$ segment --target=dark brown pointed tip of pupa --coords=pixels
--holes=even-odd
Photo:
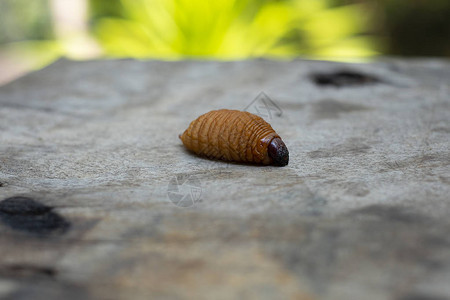
[[[279,166],[284,166],[288,165],[289,159],[289,152],[286,146],[283,141],[279,137],[272,139],[268,147],[268,151],[269,157],[271,157],[273,161],[273,164]]]

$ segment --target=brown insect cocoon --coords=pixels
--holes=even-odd
[[[221,109],[209,112],[199,117],[191,123],[184,133],[179,136],[186,148],[199,155],[214,159],[218,159],[229,161],[252,163],[268,165],[272,164],[280,166],[287,166],[289,159],[289,153],[286,146],[280,137],[264,119],[251,113],[234,110]]]

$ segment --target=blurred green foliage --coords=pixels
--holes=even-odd
[[[142,58],[151,57],[173,59],[191,57],[230,59],[239,59],[251,57],[291,57],[301,55],[340,58],[369,56],[375,54],[373,40],[363,34],[369,27],[367,14],[363,5],[332,6],[328,0],[287,0],[283,1],[239,0],[117,0],[113,1],[91,0],[94,33],[108,55],[119,57],[137,57]]]
[[[38,69],[52,62],[63,54],[62,50],[58,42],[55,38],[51,16],[50,4],[48,0],[0,0],[0,58],[5,57],[19,65],[25,69]]]
[[[72,0],[89,2],[89,32],[85,31],[79,35],[67,36],[56,35],[58,25],[52,14],[52,0],[0,0],[0,61],[13,61],[29,69],[37,69],[62,56],[78,59],[95,56],[176,59],[188,58],[225,59],[242,59],[256,57],[290,58],[300,56],[314,58],[343,60],[378,55],[443,56],[450,57],[450,0],[221,0]],[[91,56],[82,56],[80,49],[88,51],[94,49]],[[102,52],[95,52],[95,42],[101,47]]]
[[[0,44],[8,43],[26,40],[30,40],[49,39],[53,38],[52,22],[50,16],[49,2],[46,0],[35,0],[31,1],[27,0],[0,0]]]

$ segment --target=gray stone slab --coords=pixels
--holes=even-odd
[[[249,299],[450,299],[450,95],[450,62],[443,60],[407,60],[388,58],[368,64],[349,64],[303,60],[289,61],[256,60],[236,62],[190,61],[173,62],[124,60],[79,62],[61,61],[0,88],[0,200],[18,196],[27,197],[53,210],[43,212],[38,204],[25,203],[25,207],[11,207],[0,201],[0,296],[9,299],[85,299],[89,298],[142,299],[154,298]],[[264,116],[285,141],[290,151],[290,164],[285,168],[223,163],[200,158],[187,152],[178,137],[197,116],[218,108],[248,110]],[[268,95],[281,110],[260,101],[251,102],[261,91]],[[71,225],[66,229],[57,222],[59,217]],[[35,225],[49,232],[36,231]]]

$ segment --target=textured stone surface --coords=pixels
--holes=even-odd
[[[307,61],[279,62],[261,60],[237,62],[210,62],[108,61],[76,62],[62,61],[0,88],[0,201],[12,197],[26,197],[33,208],[11,205],[11,200],[2,204],[0,231],[0,297],[7,299],[84,299],[93,298],[146,299],[153,297],[208,299],[396,299],[450,299],[450,96],[450,62],[441,60],[405,60],[388,59],[370,64],[347,64]],[[283,168],[221,163],[196,157],[185,150],[178,137],[196,117],[210,110],[222,108],[246,109],[264,116],[284,140],[290,150],[290,164]],[[51,230],[37,235],[10,225],[9,221],[29,218],[41,224],[48,222],[49,209],[65,225],[64,230]],[[252,101],[263,90],[278,107],[262,100]]]

